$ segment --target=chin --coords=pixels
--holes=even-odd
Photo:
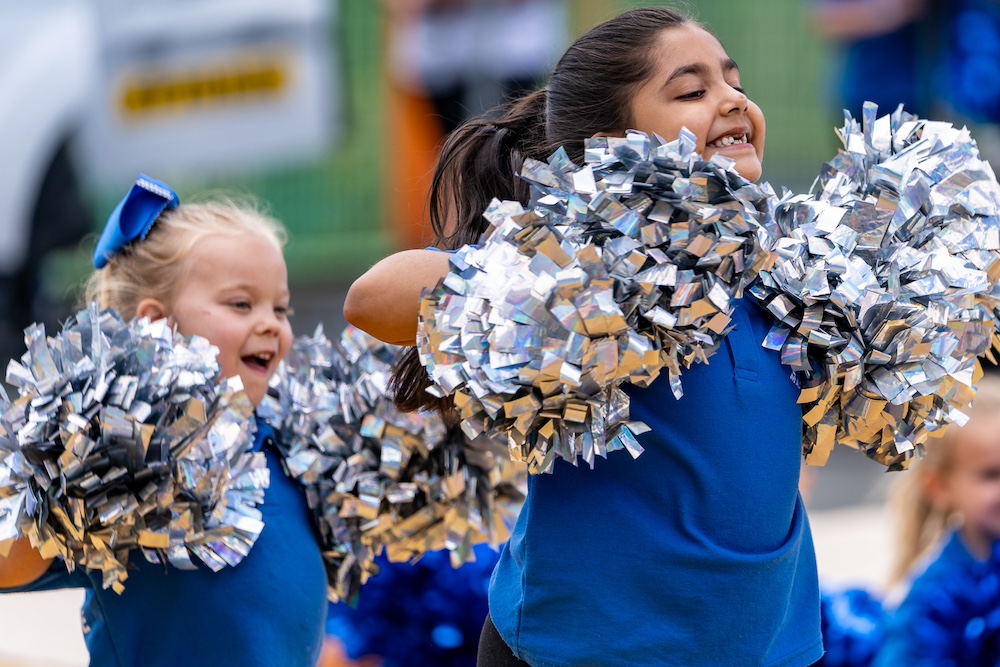
[[[743,165],[742,166],[738,161],[735,166],[737,172],[744,178],[752,182],[759,180],[762,174],[762,167],[757,161],[751,164]]]
[[[262,389],[261,388],[247,387],[245,385],[244,390],[255,410],[259,406],[266,394],[266,388]]]

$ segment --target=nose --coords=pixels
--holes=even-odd
[[[745,93],[737,89],[729,86],[722,103],[722,111],[725,116],[734,112],[745,112],[748,108],[749,104],[749,100]]]
[[[280,323],[278,318],[272,309],[261,309],[261,316],[256,319],[255,330],[257,334],[264,335],[277,335],[280,330]]]

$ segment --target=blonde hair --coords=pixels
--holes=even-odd
[[[913,568],[940,540],[948,528],[950,513],[946,508],[935,507],[926,490],[929,478],[948,475],[954,462],[954,451],[963,434],[963,428],[953,425],[948,428],[943,436],[928,443],[925,457],[912,463],[893,489],[892,501],[897,519],[898,533],[896,559],[890,574],[889,585],[894,586],[905,581]],[[977,392],[971,407],[965,411],[972,420],[1000,411],[1000,376],[989,375],[982,378],[977,386]]]
[[[182,262],[196,245],[207,237],[218,235],[237,237],[247,234],[257,234],[271,241],[279,251],[283,249],[286,239],[285,230],[279,222],[265,214],[254,202],[226,200],[204,203],[183,204],[161,215],[154,224],[145,239],[130,244],[110,258],[107,266],[95,272],[85,284],[85,302],[89,303],[96,300],[101,308],[113,308],[126,319],[134,318],[139,302],[146,298],[155,298],[169,304],[180,274]]]

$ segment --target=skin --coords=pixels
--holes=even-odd
[[[708,157],[718,153],[734,160],[739,173],[749,180],[757,180],[761,174],[765,133],[764,117],[759,107],[748,100],[740,88],[739,72],[716,38],[699,26],[685,25],[664,30],[653,56],[656,60],[652,76],[637,90],[632,102],[632,128],[673,140],[684,125],[697,135],[699,152]],[[383,341],[399,345],[414,345],[420,294],[424,288],[433,286],[448,273],[448,255],[426,250],[409,250],[392,255],[380,261],[352,284],[345,300],[344,313],[347,321]],[[721,137],[735,133],[747,135],[748,143],[722,147],[710,146]],[[617,128],[601,135],[621,136],[626,128]]]
[[[985,559],[989,556],[993,542],[1000,538],[1000,415],[982,414],[971,420],[951,442],[952,451],[948,468],[927,475],[925,489],[934,505],[959,519],[960,523],[959,533],[966,547],[978,558]]]
[[[0,557],[0,589],[13,588],[26,585],[36,580],[46,572],[51,563],[51,559],[42,558],[37,550],[32,546],[27,538],[21,538],[13,541],[11,548],[6,557]]]
[[[449,254],[428,250],[408,250],[391,255],[381,260],[352,284],[345,299],[344,316],[348,322],[385,342],[397,345],[414,345],[420,295],[424,288],[433,286],[448,273]]]
[[[287,269],[280,249],[263,236],[251,234],[237,237],[215,235],[204,239],[186,257],[179,268],[180,281],[169,299],[146,298],[139,302],[136,315],[156,320],[169,316],[181,334],[203,336],[219,349],[219,360],[223,378],[239,375],[254,406],[259,405],[265,395],[268,382],[290,347],[293,332],[288,321],[290,295],[287,283]],[[52,559],[43,559],[26,538],[15,540],[7,557],[0,557],[0,589],[22,586],[38,579],[49,567]]]

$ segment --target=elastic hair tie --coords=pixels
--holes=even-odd
[[[125,197],[120,201],[109,217],[94,252],[93,262],[96,269],[100,269],[106,266],[111,258],[136,239],[144,239],[160,214],[165,210],[170,210],[179,206],[179,199],[176,193],[165,183],[140,174]]]

